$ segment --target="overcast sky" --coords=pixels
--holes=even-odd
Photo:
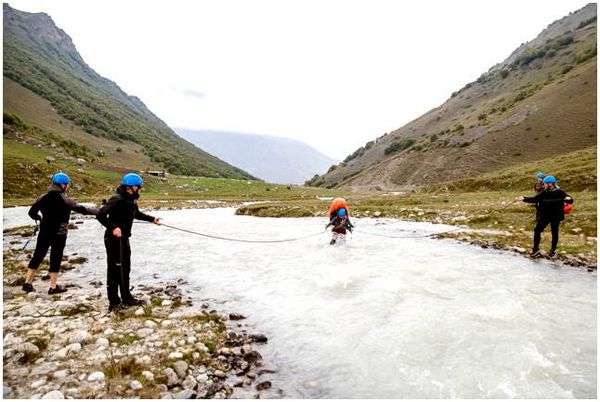
[[[9,0],[9,5],[24,11],[48,13],[59,27],[69,34],[85,61],[100,74],[114,81],[128,93],[140,97],[150,109],[172,127],[237,131],[282,136],[303,140],[328,155],[341,159],[366,142],[403,125],[446,100],[450,94],[508,56],[521,43],[532,39],[551,22],[585,5],[586,1],[571,0],[421,1],[227,1],[141,1]]]

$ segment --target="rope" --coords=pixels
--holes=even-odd
[[[322,234],[326,232],[315,233],[308,235],[300,237],[294,238],[281,239],[271,240],[254,240],[233,238],[214,235],[199,232],[177,227],[168,224],[160,223],[160,225],[165,227],[187,233],[209,238],[230,241],[248,243],[277,243],[292,242],[306,239],[314,237]]]

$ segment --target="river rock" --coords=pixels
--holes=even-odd
[[[101,337],[97,339],[95,344],[100,348],[107,348],[109,345],[109,340],[106,338]]]
[[[172,301],[168,299],[166,299],[161,302],[161,306],[166,307],[166,306],[170,306],[172,305]]]
[[[108,328],[102,333],[106,336],[110,336],[114,334],[115,333],[114,329],[110,328]]]
[[[99,371],[97,371],[89,374],[88,378],[87,376],[87,381],[93,382],[100,381],[104,381],[105,377],[104,373]]]
[[[189,375],[188,375],[182,383],[183,388],[186,389],[195,389],[197,382],[195,378]]]
[[[47,393],[42,396],[42,399],[64,399],[64,396],[61,391],[55,390]]]
[[[55,362],[47,362],[36,366],[32,368],[31,373],[32,376],[41,376],[46,375],[57,370],[59,365]]]
[[[134,380],[130,382],[129,386],[132,390],[136,391],[141,389],[143,388],[142,384],[138,381],[136,380]]]
[[[230,313],[229,315],[229,319],[232,320],[242,320],[248,318],[243,315],[238,313]]]
[[[185,378],[187,373],[188,365],[188,363],[182,360],[179,360],[175,362],[173,366],[177,374],[180,378]]]
[[[270,381],[263,381],[256,385],[256,389],[259,391],[265,390],[271,388],[272,385]]]
[[[173,369],[169,367],[163,370],[163,373],[167,379],[167,383],[168,387],[176,385],[180,383],[180,380],[177,375]]]
[[[180,352],[174,351],[175,352],[171,352],[168,357],[172,360],[177,360],[182,358],[183,356],[184,355]]]
[[[144,338],[154,333],[154,329],[152,328],[148,328],[144,327],[146,328],[142,328],[136,331],[137,336],[141,338]]]
[[[141,308],[136,309],[134,313],[135,316],[143,316],[144,314],[144,309],[140,307]]]
[[[69,370],[65,369],[61,370],[60,370],[53,373],[52,376],[55,379],[64,379],[69,374]]]
[[[39,354],[39,349],[37,346],[30,342],[25,342],[15,346],[15,350],[18,352],[26,354],[35,355]]]
[[[161,323],[161,327],[166,328],[170,328],[174,325],[172,321],[168,320],[163,320]]]
[[[34,316],[38,314],[36,307],[30,304],[25,305],[19,309],[19,315],[22,316]],[[33,294],[33,291],[32,293],[29,294]]]
[[[141,375],[149,382],[151,383],[154,382],[154,375],[152,372],[145,370],[146,371],[142,371]]]
[[[36,389],[46,384],[46,378],[44,377],[39,380],[32,382],[30,386],[32,389]]]
[[[144,323],[144,327],[149,328],[155,328],[159,325],[154,321],[150,320],[146,320]]]
[[[194,390],[188,389],[184,389],[184,390],[174,394],[172,399],[196,399],[196,393]]]
[[[92,340],[92,336],[85,330],[77,330],[69,336],[69,343],[73,344],[74,343],[85,344]]]
[[[261,343],[265,343],[269,340],[268,339],[264,334],[253,334],[252,336],[251,334],[251,338],[254,342]]]

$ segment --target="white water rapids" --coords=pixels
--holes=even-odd
[[[361,234],[361,230],[396,235],[445,231],[448,226],[380,219],[355,219],[356,231],[344,246],[329,247],[327,234],[296,242],[277,244],[247,244],[208,239],[149,224],[134,225],[132,240],[132,284],[150,283],[157,272],[161,280],[186,278],[196,300],[223,301],[222,309],[247,315],[249,324],[269,337],[268,344],[260,350],[268,364],[278,370],[273,385],[284,389],[286,397],[351,398],[596,398],[596,273],[539,260],[532,261],[512,253],[478,248],[453,241],[424,238],[394,239]],[[303,236],[323,230],[326,222],[323,218],[279,219],[235,216],[232,209],[156,211],[165,223],[201,232],[248,239],[272,239]],[[105,280],[105,258],[101,226],[93,220],[89,220],[69,234],[66,253],[78,252],[91,260],[74,272],[90,280]],[[4,209],[4,228],[31,223],[24,208]]]

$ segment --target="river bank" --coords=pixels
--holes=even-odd
[[[161,281],[159,273],[153,273],[151,284],[137,285],[132,293],[146,302],[145,306],[124,310],[121,314],[108,313],[104,284],[99,280],[85,281],[75,275],[80,265],[88,261],[86,256],[76,253],[68,256],[63,264],[60,282],[68,287],[68,293],[49,296],[46,291],[48,278],[43,266],[35,284],[36,292],[26,294],[20,289],[29,252],[20,249],[31,227],[24,227],[5,235],[3,276],[4,317],[4,398],[32,399],[45,398],[185,398],[280,397],[284,395],[273,376],[275,370],[264,361],[259,350],[268,339],[244,323],[245,316],[234,312],[227,313],[213,307],[215,303],[201,302],[189,295],[186,279]]]

